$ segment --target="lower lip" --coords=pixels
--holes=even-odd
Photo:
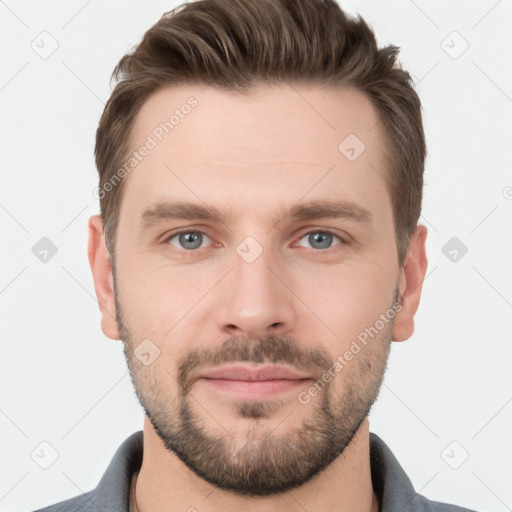
[[[247,381],[220,379],[200,378],[204,383],[218,391],[228,393],[242,399],[263,399],[277,395],[298,390],[312,379],[280,379],[261,381]]]

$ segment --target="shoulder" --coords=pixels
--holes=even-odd
[[[85,493],[37,510],[33,512],[82,512],[88,509],[94,510],[95,506],[95,491],[94,490]]]
[[[420,494],[416,494],[411,509],[418,512],[478,512],[472,509],[469,509],[452,504],[435,501],[430,500]]]
[[[408,512],[476,512],[476,511],[451,504],[431,500],[416,492],[409,478],[389,447],[377,434],[370,432],[370,455],[372,484],[379,498],[381,507],[379,512],[393,512],[397,511]]]
[[[143,431],[137,431],[124,440],[115,453],[109,465],[95,489],[34,511],[35,512],[82,512],[86,511],[99,512],[123,512],[129,509],[129,494],[132,475],[140,469],[143,455]]]

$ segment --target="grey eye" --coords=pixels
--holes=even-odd
[[[333,244],[333,240],[337,239],[341,242],[341,238],[334,234],[327,231],[313,231],[306,234],[301,238],[301,240],[307,237],[307,240],[313,249],[329,249]]]
[[[177,233],[169,239],[169,242],[180,249],[192,250],[200,248],[205,238],[209,238],[201,232],[195,231],[189,231],[185,232]],[[175,245],[172,241],[177,238],[179,245]]]

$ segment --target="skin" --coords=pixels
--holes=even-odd
[[[96,214],[89,219],[89,257],[106,337],[122,340],[136,392],[145,410],[143,463],[136,482],[135,493],[139,512],[196,509],[201,511],[276,510],[378,511],[378,501],[371,484],[368,410],[378,393],[392,341],[404,341],[412,335],[426,269],[426,226],[418,225],[411,238],[403,268],[398,265],[391,201],[383,177],[386,172],[383,157],[384,139],[376,111],[364,94],[354,89],[261,86],[248,97],[226,93],[212,87],[180,86],[163,88],[148,99],[137,116],[134,128],[134,147],[140,147],[155,128],[192,95],[199,103],[137,166],[126,179],[116,243],[115,277],[105,242],[101,218]],[[227,463],[245,462],[248,471],[266,452],[285,462],[282,478],[293,463],[285,458],[305,425],[329,428],[328,411],[340,421],[339,431],[328,431],[331,449],[322,455],[327,465],[297,485],[275,492],[237,493],[200,476],[167,445],[165,435],[180,433],[180,406],[187,404],[194,424],[224,448],[218,455]],[[296,390],[266,399],[241,401],[208,386],[183,364],[193,352],[203,355],[203,363],[194,370],[226,365],[224,348],[231,341],[236,361],[244,349],[267,356],[267,363],[289,342],[295,359],[285,359],[288,367],[302,370],[312,379]],[[323,373],[305,355],[317,354],[332,362],[349,349],[352,341],[393,305],[396,291],[403,296],[402,306],[393,319],[306,405],[297,399]],[[145,208],[162,200],[212,205],[228,218],[224,223],[205,220],[164,220],[142,231],[138,219]],[[337,217],[294,222],[283,215],[295,204],[316,200],[351,201],[372,214],[367,223]],[[348,134],[355,134],[367,147],[355,161],[349,161],[337,148]],[[178,227],[205,234],[200,248],[191,251],[180,245],[180,237],[169,238]],[[138,344],[148,338],[161,353],[148,367],[133,355]],[[263,250],[250,264],[235,249],[250,235]],[[329,229],[337,234],[325,249],[306,235]],[[213,465],[200,453],[195,458],[213,473]],[[310,442],[324,448],[326,439],[318,433]],[[244,364],[257,368],[256,357]]]

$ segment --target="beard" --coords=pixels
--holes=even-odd
[[[390,348],[394,318],[345,365],[335,378],[326,383],[322,382],[323,388],[308,404],[309,410],[300,425],[286,430],[285,434],[277,435],[264,421],[290,403],[278,400],[238,401],[232,403],[233,413],[248,429],[241,447],[226,429],[214,433],[208,426],[209,420],[219,423],[192,395],[197,370],[235,362],[263,363],[268,364],[281,363],[320,376],[333,366],[333,360],[324,349],[306,349],[299,346],[294,338],[273,335],[254,339],[231,337],[215,348],[191,349],[176,363],[178,395],[172,398],[168,393],[170,373],[159,364],[144,366],[134,354],[134,337],[125,322],[117,295],[114,277],[116,312],[120,336],[124,343],[124,352],[136,394],[145,414],[166,448],[175,455],[195,474],[218,488],[245,496],[261,496],[281,493],[302,485],[329,466],[350,444],[378,396],[386,369]],[[342,380],[339,391],[334,388],[335,380]],[[298,402],[295,407],[307,407]]]

